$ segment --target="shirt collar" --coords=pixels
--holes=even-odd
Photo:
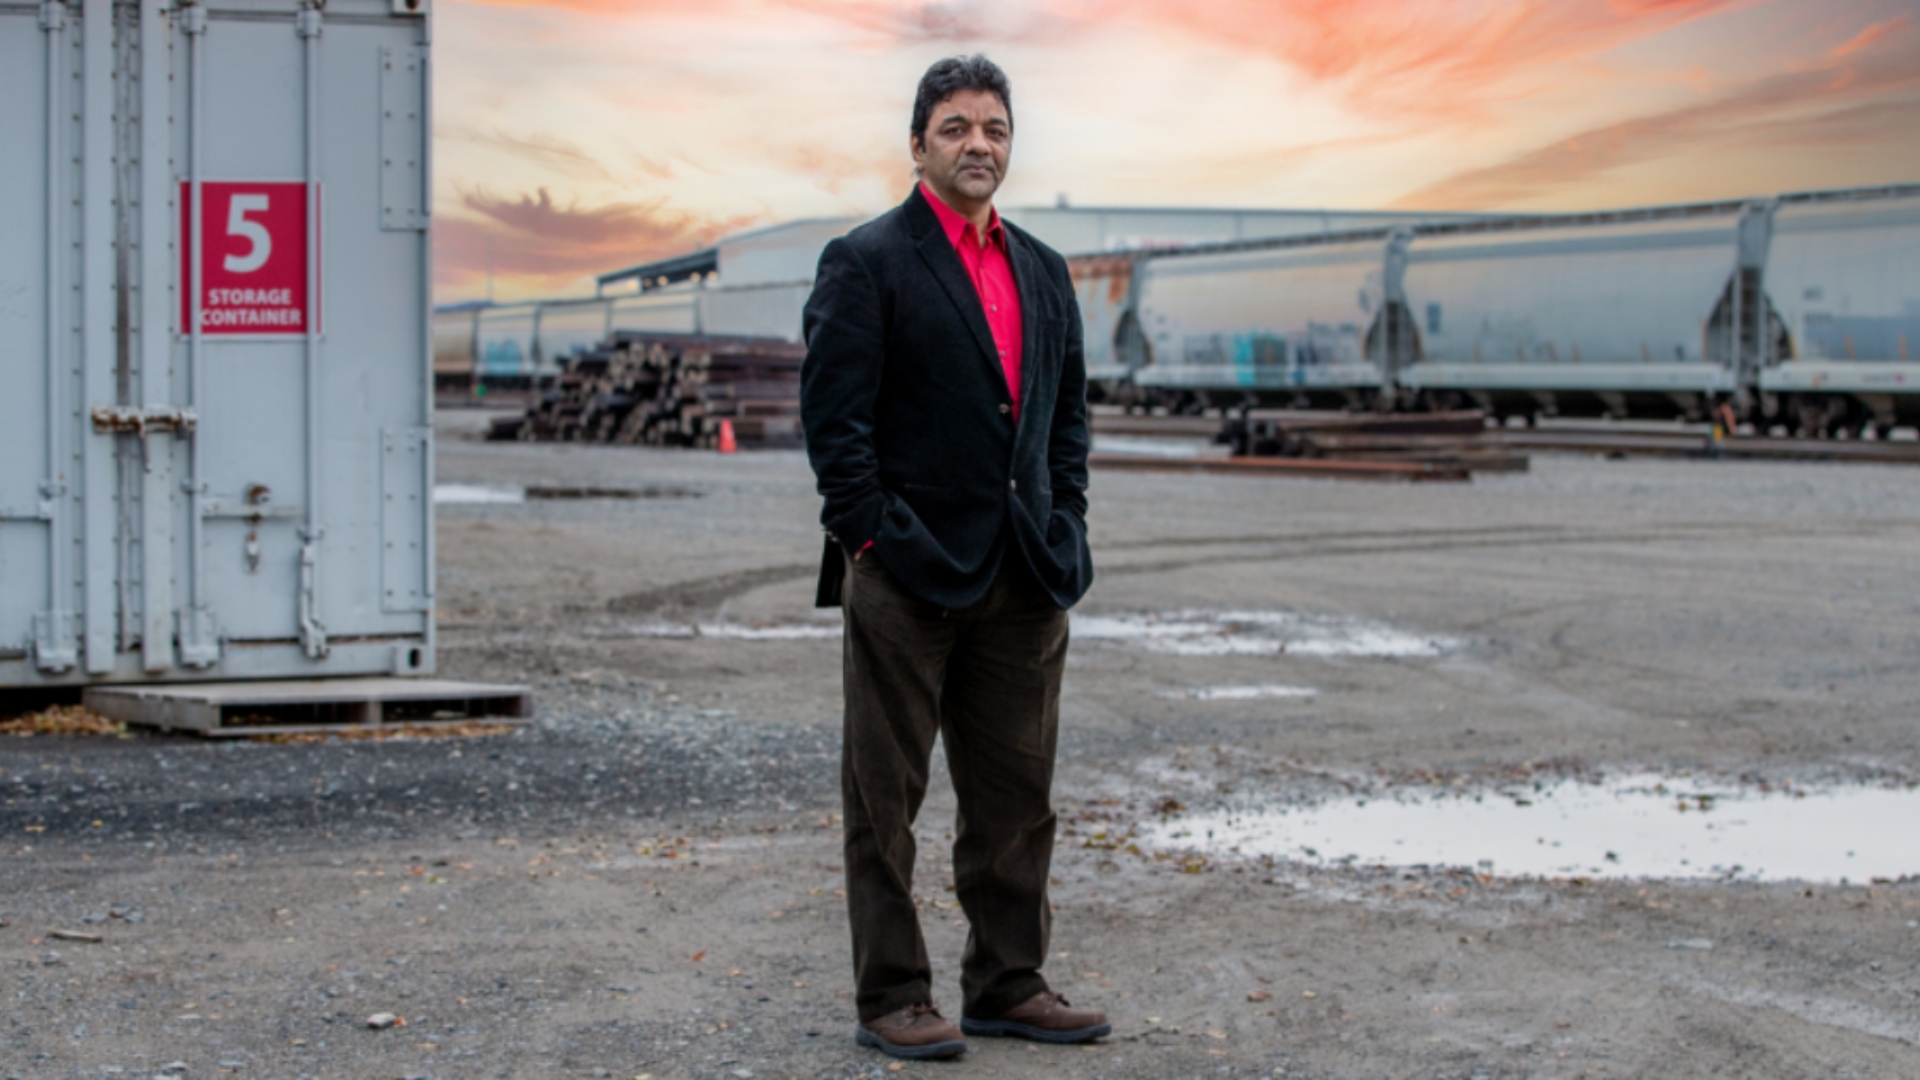
[[[957,211],[944,202],[923,180],[919,185],[922,195],[932,209],[953,246],[960,249],[964,236],[971,227],[971,223]],[[996,209],[990,208],[990,216],[987,231],[989,239],[998,243],[1004,243],[1004,232]]]

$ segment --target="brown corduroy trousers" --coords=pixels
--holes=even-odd
[[[914,1003],[931,1001],[931,970],[911,891],[916,849],[912,826],[925,796],[936,734],[943,739],[958,806],[953,857],[956,895],[970,925],[962,970],[963,1015],[993,1019],[1048,987],[1041,973],[1051,928],[1047,884],[1057,820],[1049,802],[1058,733],[1059,692],[1068,643],[1068,619],[1010,553],[987,596],[970,608],[948,611],[910,595],[872,554],[850,564],[843,592],[845,713],[842,770],[845,826],[844,853],[860,1020],[867,1021]]]

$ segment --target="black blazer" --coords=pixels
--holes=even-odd
[[[1081,321],[1065,260],[1025,232],[1005,222],[1009,258],[1023,309],[1022,391],[1016,424],[1004,374],[977,294],[938,219],[917,186],[904,204],[826,246],[802,320],[807,350],[801,377],[802,422],[828,532],[817,597],[818,606],[837,606],[845,567],[842,555],[865,547],[913,594],[944,609],[963,609],[985,596],[1004,558],[1021,558],[1058,605],[1067,609],[1085,593],[1093,577],[1085,523],[1089,436]]]

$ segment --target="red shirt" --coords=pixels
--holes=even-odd
[[[972,223],[944,202],[923,182],[920,190],[943,227],[977,293],[1005,375],[1012,404],[1012,416],[1018,417],[1023,356],[1023,313],[1008,255],[1006,233],[996,211],[992,211],[987,229],[988,242],[983,246]]]

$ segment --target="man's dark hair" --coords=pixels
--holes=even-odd
[[[1009,127],[1012,123],[1010,82],[1002,69],[981,53],[967,57],[953,57],[937,61],[927,70],[919,84],[913,109],[910,134],[923,145],[934,107],[956,93],[970,90],[994,93],[1007,111]]]

